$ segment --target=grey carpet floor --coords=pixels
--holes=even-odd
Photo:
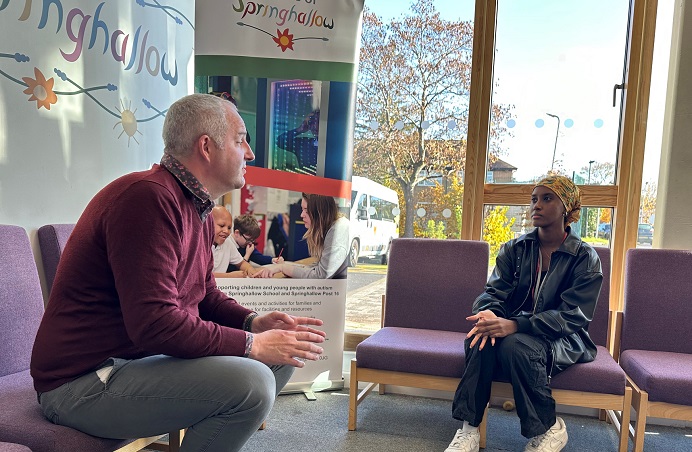
[[[302,394],[280,395],[268,419],[268,428],[255,434],[244,448],[244,452],[295,451],[360,452],[411,452],[444,451],[460,424],[451,417],[450,401],[392,394],[380,395],[372,392],[361,404],[358,411],[358,429],[353,432],[348,432],[348,393],[344,391],[318,393],[316,401],[308,401]],[[561,415],[567,424],[569,441],[564,451],[617,451],[617,437],[614,427],[591,417],[570,415]],[[527,441],[520,435],[519,424],[516,413],[493,408],[489,412],[488,443],[487,452],[504,451],[522,451]],[[687,452],[692,451],[692,430],[669,427],[649,426],[645,451]]]

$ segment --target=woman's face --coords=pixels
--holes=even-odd
[[[307,229],[311,229],[312,221],[312,220],[309,215],[307,209],[307,200],[304,198],[302,198],[301,205],[302,209],[300,217],[304,222]]]
[[[564,215],[566,211],[562,202],[558,196],[549,188],[542,186],[538,186],[534,188],[531,197],[531,218],[535,227],[546,227],[558,222],[564,228]]]

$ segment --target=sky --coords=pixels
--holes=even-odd
[[[502,159],[518,168],[514,176],[520,182],[544,173],[554,164],[561,164],[568,174],[589,166],[589,161],[615,163],[620,109],[620,97],[618,92],[616,107],[612,107],[613,85],[621,83],[623,75],[627,19],[629,0],[582,0],[578,2],[533,0],[500,0],[498,8],[495,67],[495,90],[492,102],[513,106],[510,121],[505,122],[511,136],[504,139]],[[644,167],[644,182],[657,182],[660,154],[672,21],[673,1],[659,1]],[[473,20],[475,0],[431,0],[443,18],[450,20]],[[403,0],[365,0],[366,6],[386,21],[408,13],[410,2]]]

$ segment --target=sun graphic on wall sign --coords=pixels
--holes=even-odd
[[[288,49],[294,50],[293,48],[294,38],[293,40],[294,35],[289,33],[289,29],[287,28],[282,32],[277,29],[277,36],[272,38],[277,45],[277,47],[281,48],[282,52],[284,52]]]
[[[130,138],[134,139],[137,144],[139,144],[135,136],[135,133],[143,134],[137,129],[137,120],[135,116],[137,110],[131,111],[131,100],[126,108],[121,98],[121,105],[122,109],[116,107],[121,115],[121,120],[114,125],[113,129],[117,128],[117,125],[121,124],[123,128],[122,132],[118,136],[119,139],[123,133],[127,134],[128,138],[128,148],[130,143]]]

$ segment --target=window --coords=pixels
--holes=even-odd
[[[640,109],[648,103],[648,70],[651,66],[651,14],[640,1],[618,0],[604,4],[595,0],[580,2],[555,2],[495,0],[475,1],[475,14],[465,1],[458,4],[459,12],[450,10],[440,17],[468,20],[484,38],[474,41],[472,52],[475,79],[462,105],[468,124],[460,137],[434,137],[428,116],[424,125],[395,120],[388,124],[374,114],[359,116],[356,131],[355,169],[361,168],[365,161],[389,163],[378,153],[373,131],[391,148],[404,148],[406,137],[394,134],[419,125],[432,149],[458,140],[458,158],[462,168],[446,170],[444,158],[423,167],[419,175],[440,174],[441,179],[432,184],[415,179],[414,206],[400,206],[407,219],[401,230],[403,236],[482,239],[497,245],[533,228],[525,216],[533,183],[551,171],[571,177],[582,189],[582,220],[573,226],[584,240],[595,245],[612,244],[615,256],[625,256],[624,230],[633,231],[638,221],[624,207],[633,197],[631,175],[641,171],[640,151],[644,141],[633,139],[635,130],[646,130],[647,112]],[[393,12],[389,1],[373,3],[374,14],[390,11],[382,22],[384,29],[392,16],[411,14],[409,10]],[[394,95],[385,99],[393,101],[405,93],[390,84],[380,92]],[[613,280],[622,279],[622,262],[613,261]],[[638,222],[653,226],[654,220],[643,209]],[[403,161],[416,153],[388,154]],[[411,199],[406,187],[400,187],[400,199]],[[407,161],[403,169],[414,168],[415,159]],[[374,111],[371,102],[358,113]],[[613,287],[610,296],[617,299],[619,287]],[[445,2],[433,2],[434,7],[444,8]],[[630,80],[628,70],[641,76]],[[663,34],[670,35],[670,19]],[[368,82],[360,78],[359,90]],[[613,85],[629,86],[613,91]],[[371,135],[359,136],[359,129]],[[474,13],[475,21],[464,13]],[[359,91],[359,99],[368,97]]]

